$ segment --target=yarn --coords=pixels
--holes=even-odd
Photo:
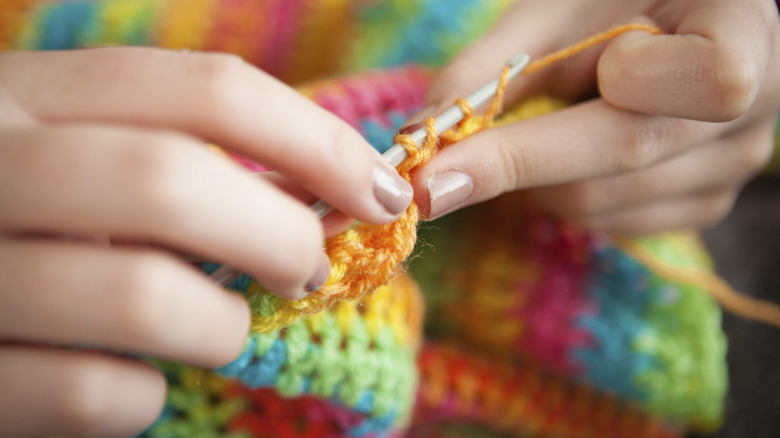
[[[613,395],[598,393],[545,372],[534,366],[517,366],[513,364],[484,360],[446,346],[430,344],[421,354],[419,361],[422,377],[417,414],[419,427],[429,433],[426,429],[426,423],[446,422],[452,417],[472,423],[490,425],[494,430],[519,436],[540,436],[567,437],[571,436],[671,438],[684,436],[680,427],[645,413],[637,406],[620,401]]]
[[[429,344],[414,364],[421,338],[422,305],[414,284],[402,276],[360,299],[345,287],[298,309],[263,291],[250,277],[240,276],[229,287],[247,295],[256,320],[242,354],[218,373],[170,364],[159,364],[171,383],[165,413],[144,436],[391,436],[402,433],[414,414],[414,423],[434,433],[439,423],[477,425],[494,431],[545,436],[680,436],[686,428],[711,429],[719,422],[725,389],[724,338],[718,327],[719,310],[699,284],[682,284],[659,275],[652,263],[641,263],[604,236],[542,217],[514,202],[496,211],[486,207],[478,226],[440,237],[425,233],[438,250],[434,258],[421,253],[410,269],[424,286],[431,317],[426,327],[431,337],[458,347]],[[496,0],[263,1],[209,0],[114,0],[76,1],[6,0],[0,10],[0,47],[37,49],[86,47],[110,44],[136,44],[237,53],[289,82],[361,68],[396,65],[416,60],[436,66],[485,28],[507,2]],[[309,84],[300,90],[349,122],[382,151],[392,144],[392,132],[420,107],[431,76],[427,70],[413,67]],[[693,243],[665,235],[641,243],[666,263],[691,263],[699,269],[710,269]],[[333,252],[363,251],[371,241],[385,248],[389,241],[358,228],[333,244]],[[557,109],[564,104],[539,96],[504,115],[497,123],[505,123]],[[497,109],[482,117],[472,116],[453,131],[441,134],[446,144],[478,131],[492,121]],[[429,144],[419,152],[407,145],[412,157],[406,166],[419,165],[432,150]],[[333,282],[347,277],[349,259],[334,267]],[[289,315],[266,324],[283,306],[290,306]],[[384,256],[393,267],[405,257]],[[361,274],[350,274],[348,281],[365,282]],[[416,218],[399,231],[416,230]],[[506,230],[490,239],[482,232]],[[418,380],[417,412],[412,411]]]
[[[321,289],[303,299],[292,301],[269,295],[267,301],[273,310],[261,315],[254,313],[252,327],[255,332],[266,333],[288,325],[304,315],[318,312],[327,307],[333,300],[352,299],[365,295],[392,278],[399,266],[411,253],[417,239],[417,223],[419,219],[419,209],[413,201],[404,214],[395,222],[385,225],[360,224],[328,240],[325,245],[325,250],[331,262],[331,276]],[[497,90],[486,112],[482,117],[476,118],[467,101],[460,99],[456,102],[464,108],[465,119],[449,133],[439,136],[432,116],[425,120],[427,138],[419,148],[409,135],[398,134],[394,142],[401,144],[410,155],[397,169],[401,177],[409,181],[413,172],[432,158],[436,151],[490,127],[501,110],[505,91],[508,84],[509,67],[503,68]],[[574,55],[587,48],[626,32],[639,29],[661,33],[659,29],[641,25],[634,24],[616,27],[594,36],[532,64],[535,72],[553,63]]]
[[[113,45],[145,45],[176,49],[233,53],[286,82],[294,84],[330,75],[396,66],[414,62],[429,66],[440,66],[471,41],[484,32],[512,0],[145,0],[3,0],[0,15],[0,49],[50,50]]]
[[[410,265],[410,272],[425,290],[428,313],[426,332],[429,339],[452,342],[472,355],[523,368],[531,364],[591,387],[605,390],[657,416],[701,430],[713,430],[720,422],[726,388],[725,339],[720,330],[720,310],[704,289],[672,282],[648,269],[615,246],[607,235],[588,231],[544,216],[522,197],[513,194],[436,221],[433,227],[422,231],[419,239],[428,243]],[[669,234],[645,239],[647,244],[675,255],[677,263],[706,269],[708,264],[697,241],[686,234]]]
[[[239,357],[214,373],[172,364],[161,364],[164,370],[173,370],[173,390],[168,394],[167,411],[144,436],[195,436],[194,430],[206,429],[215,437],[226,431],[262,430],[266,432],[250,436],[286,437],[301,436],[371,436],[376,433],[387,433],[408,423],[418,380],[414,357],[421,344],[422,328],[422,300],[416,284],[408,277],[400,276],[360,301],[342,301],[330,309],[304,318],[281,330],[266,334],[254,333],[249,336]],[[231,285],[246,294],[254,312],[264,313],[259,286],[243,277]],[[295,426],[296,422],[306,426],[300,435],[283,431]],[[318,419],[337,420],[318,426]],[[281,400],[291,400],[287,405]]]

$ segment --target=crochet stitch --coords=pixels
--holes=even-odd
[[[712,430],[720,420],[726,383],[723,335],[718,326],[720,311],[703,288],[671,281],[641,263],[607,237],[552,220],[521,204],[504,199],[482,210],[441,220],[422,238],[436,249],[435,256],[422,250],[409,269],[422,286],[430,310],[425,330],[434,343],[422,342],[422,302],[415,282],[400,274],[387,286],[381,278],[354,289],[376,265],[360,267],[348,257],[376,235],[360,227],[328,243],[331,255],[342,253],[328,285],[352,275],[344,287],[295,304],[269,294],[247,276],[241,276],[229,286],[247,296],[254,315],[253,330],[240,357],[216,372],[160,363],[171,384],[165,412],[144,437],[390,436],[403,434],[412,421],[411,435],[446,433],[448,424],[471,424],[504,433],[546,436],[680,436],[688,429]],[[9,0],[0,10],[0,48],[61,49],[119,43],[233,52],[291,83],[328,74],[417,62],[438,66],[487,26],[506,2],[498,0],[386,0],[382,1],[312,0],[118,0],[72,1]],[[304,84],[300,91],[347,121],[381,150],[388,148],[399,125],[421,107],[431,74],[418,66]],[[706,257],[691,236],[675,234],[637,241],[638,245],[667,262],[710,270]],[[559,109],[563,103],[539,96],[503,117],[505,123]],[[474,116],[453,133],[443,135],[444,142],[453,142],[491,122],[498,106],[484,120]],[[392,277],[396,266],[412,251],[413,237],[396,255],[386,257],[383,277]],[[408,239],[417,227],[413,213],[406,222],[389,227]],[[375,247],[391,245],[382,239]],[[217,266],[203,265],[207,273]]]

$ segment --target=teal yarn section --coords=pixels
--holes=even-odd
[[[599,304],[598,314],[581,316],[578,323],[590,330],[595,342],[594,346],[571,352],[584,368],[582,379],[597,387],[610,389],[627,398],[639,402],[650,411],[669,419],[680,421],[708,431],[717,425],[722,415],[727,382],[727,372],[725,363],[726,341],[720,326],[720,309],[706,292],[695,287],[672,283],[658,276],[618,249],[607,246],[594,252],[588,292]],[[692,261],[679,259],[686,252],[659,239],[651,242],[659,253],[678,258],[676,266],[690,266]]]
[[[160,3],[155,0],[138,0],[131,2],[115,0],[97,0],[93,1],[66,1],[58,3],[44,3],[33,16],[36,21],[35,32],[24,37],[20,45],[23,49],[34,50],[59,50],[115,44],[145,46],[151,43],[150,39]]]
[[[365,7],[361,12],[362,29],[355,47],[356,53],[349,70],[363,70],[369,68],[381,68],[401,65],[410,62],[415,62],[431,66],[441,66],[467,44],[483,33],[497,18],[504,2],[500,0],[387,0]]]
[[[305,394],[332,399],[359,412],[371,414],[375,418],[402,411],[409,407],[416,380],[416,372],[413,353],[407,348],[395,345],[389,328],[384,329],[374,340],[370,339],[365,328],[359,322],[353,323],[353,330],[346,336],[338,332],[336,317],[327,314],[324,318],[323,327],[315,334],[320,338],[318,343],[311,342],[312,334],[304,322],[300,321],[287,328],[283,337],[278,333],[250,335],[242,354],[231,363],[217,370],[222,377],[238,378],[250,388],[275,387],[279,393],[286,397],[293,397]]]
[[[60,50],[82,46],[87,37],[89,30],[85,23],[94,23],[96,16],[96,6],[94,1],[71,1],[49,6],[36,16],[38,21],[37,26],[39,32],[33,41],[25,41],[25,49]]]
[[[394,134],[413,113],[420,109],[416,109],[409,113],[405,113],[394,111],[389,113],[387,117],[389,125],[368,119],[363,123],[361,132],[364,137],[378,152],[383,153],[392,147]]]
[[[612,390],[624,397],[643,402],[648,397],[646,391],[636,385],[634,380],[637,370],[643,370],[655,366],[654,356],[644,353],[637,354],[633,347],[634,341],[648,324],[644,316],[650,303],[651,293],[648,273],[645,269],[613,247],[607,247],[593,252],[587,292],[598,304],[598,313],[594,315],[583,315],[578,318],[578,323],[589,331],[595,342],[594,347],[578,348],[571,352],[577,362],[584,366],[583,376],[585,380],[598,387]]]

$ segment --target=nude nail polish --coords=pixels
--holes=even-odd
[[[390,215],[395,216],[399,215],[404,212],[411,202],[413,195],[413,190],[410,184],[400,176],[396,170],[392,168],[384,162],[378,162],[374,167],[373,175],[374,181],[374,194],[376,199]]]
[[[474,188],[474,184],[472,178],[467,174],[461,171],[451,170],[433,175],[427,179],[427,186],[429,191],[431,208],[428,219],[432,220],[451,212],[464,205],[473,192]]]

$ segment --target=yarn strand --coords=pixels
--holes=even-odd
[[[642,246],[636,241],[623,237],[613,236],[619,248],[631,256],[640,263],[660,276],[674,282],[696,286],[708,292],[725,310],[748,319],[762,322],[780,328],[780,306],[774,303],[753,298],[738,292],[715,274],[701,269],[681,268],[667,263]]]
[[[274,297],[266,299],[273,301],[273,311],[253,315],[253,331],[267,333],[293,323],[304,315],[319,312],[339,300],[360,298],[386,283],[400,271],[402,262],[412,253],[417,237],[417,225],[420,213],[417,204],[413,201],[406,212],[394,223],[380,226],[361,224],[326,241],[326,250],[332,265],[331,276],[324,287],[310,296],[298,301],[289,301]],[[432,116],[425,120],[427,138],[419,148],[409,135],[397,134],[394,143],[402,144],[410,156],[396,169],[404,179],[411,182],[411,173],[431,160],[438,150],[491,127],[496,117],[501,113],[508,81],[509,67],[502,69],[499,84],[486,112],[475,124],[474,110],[466,99],[459,98],[455,102],[464,112],[464,119],[453,128],[442,133],[437,132],[435,120]],[[780,307],[770,303],[758,301],[739,294],[713,274],[701,271],[689,272],[666,264],[631,240],[616,238],[624,250],[647,268],[672,281],[700,286],[707,291],[727,310],[746,317],[780,327]],[[642,30],[658,35],[664,33],[658,27],[635,23],[614,27],[530,63],[522,74],[529,75],[629,31]]]

